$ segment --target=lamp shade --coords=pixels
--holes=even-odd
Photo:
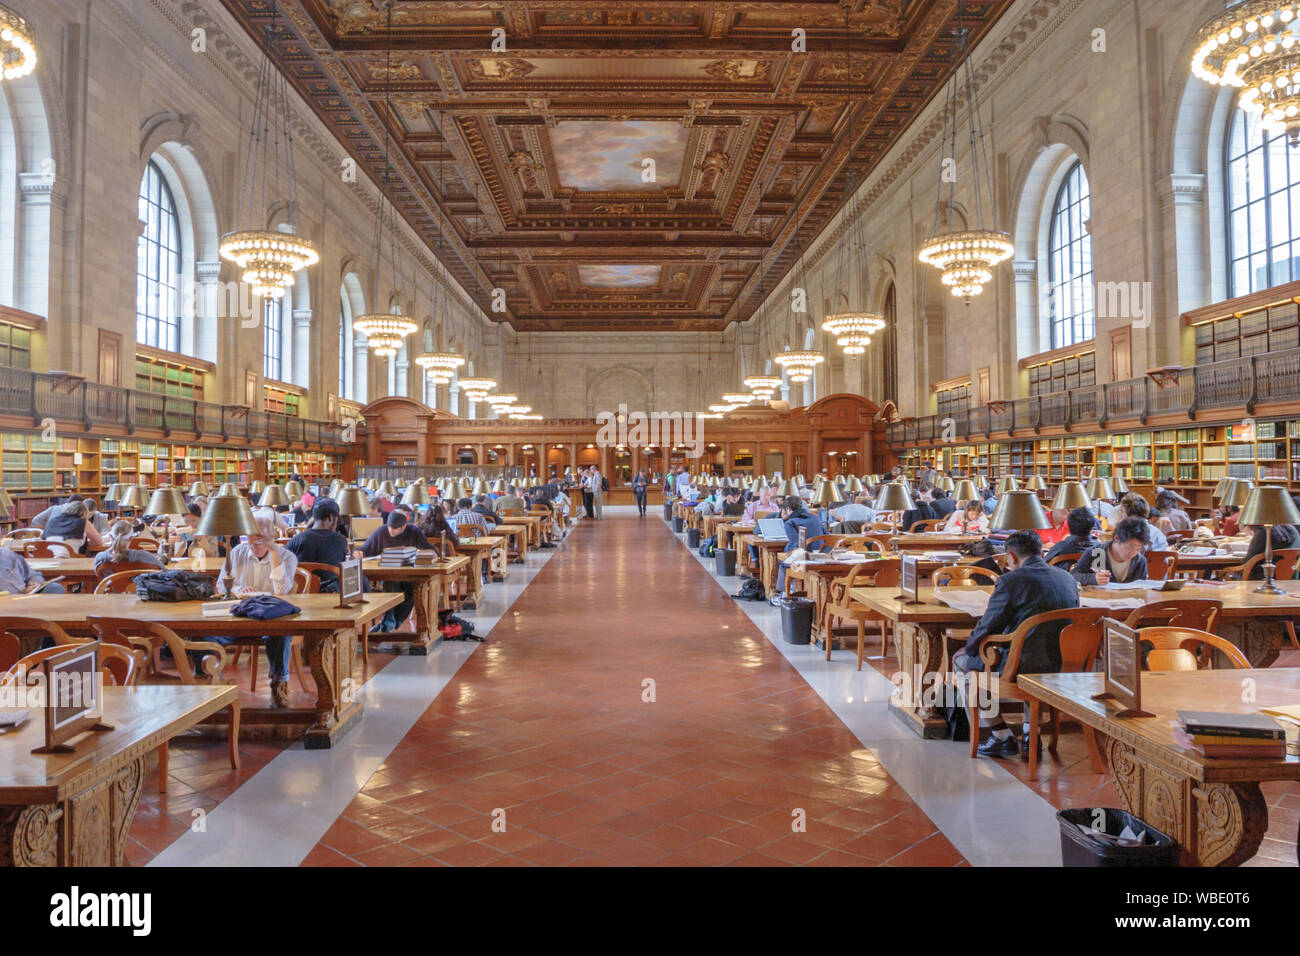
[[[1000,495],[1013,491],[1019,490],[1019,485],[1017,479],[1013,476],[1008,475],[999,479],[996,492]]]
[[[290,480],[284,486],[285,493],[293,498],[301,497],[304,493],[304,489],[302,483],[295,480]]]
[[[969,479],[961,479],[955,483],[951,497],[956,501],[980,501],[981,497],[975,483]]]
[[[840,503],[842,499],[838,493],[834,482],[826,481],[820,485],[813,496],[812,503],[819,506],[828,506]]]
[[[340,492],[347,486],[344,482],[338,479],[335,479],[330,483],[328,496],[332,499],[336,499]]]
[[[875,505],[877,511],[906,511],[914,509],[914,504],[905,486],[900,482],[891,482],[883,486],[880,494],[877,498]]]
[[[502,479],[497,479],[491,486],[491,490],[493,494],[501,495],[505,494],[507,487],[506,482]]]
[[[266,486],[264,482],[260,480],[254,480],[249,487],[249,498],[255,498],[262,493]]]
[[[444,497],[449,500],[459,500],[468,496],[467,491],[464,487],[463,483],[460,479],[454,478],[447,482],[444,492]]]
[[[138,485],[131,485],[126,489],[120,502],[119,503],[120,507],[139,510],[145,508],[148,503],[148,497],[144,488]]]
[[[856,476],[850,476],[847,481],[846,486],[846,492],[851,495],[855,495],[863,493],[864,487],[862,480]]]
[[[1289,525],[1300,524],[1300,512],[1286,488],[1274,486],[1265,486],[1252,489],[1242,510],[1239,524],[1243,527],[1258,526]]]
[[[1045,479],[1040,474],[1033,474],[1027,479],[1025,487],[1029,490],[1038,491],[1043,491],[1047,490],[1047,485]]]
[[[1253,490],[1253,486],[1250,481],[1243,479],[1229,479],[1230,484],[1225,490],[1221,502],[1221,506],[1232,506],[1243,508],[1247,502],[1250,494]]]
[[[215,497],[232,496],[241,496],[238,486],[230,482],[222,484]]]
[[[1082,483],[1075,481],[1062,482],[1058,489],[1052,503],[1052,509],[1071,510],[1081,507],[1091,508],[1091,500]]]
[[[1130,490],[1122,476],[1117,475],[1113,475],[1110,479],[1111,486],[1117,497],[1128,494]]]
[[[385,480],[375,489],[377,493],[390,499],[396,497],[396,489],[391,481]]]
[[[1222,498],[1230,482],[1234,480],[1226,477],[1220,479],[1212,493],[1212,498]]]
[[[472,492],[474,496],[490,494],[491,490],[489,484],[482,478],[480,478],[475,481]]]
[[[1109,480],[1105,478],[1093,477],[1088,482],[1086,488],[1086,492],[1090,499],[1110,500],[1116,497]]]
[[[287,507],[290,503],[289,497],[282,486],[275,484],[267,485],[258,500],[259,507],[279,507],[283,506]]]
[[[424,484],[420,483],[413,483],[406,488],[402,498],[402,503],[413,506],[422,505],[430,503],[430,497]]]
[[[346,516],[367,516],[371,511],[367,495],[361,488],[353,486],[342,489],[335,499],[339,507],[340,514]]]
[[[780,483],[777,489],[776,494],[782,497],[793,496],[798,496],[800,489],[792,479],[786,479]]]
[[[1036,493],[1027,489],[1008,491],[999,496],[997,504],[990,520],[990,529],[996,531],[1012,531],[1048,529],[1052,526]]]
[[[118,502],[125,490],[128,486],[121,483],[112,483],[105,495],[105,500]],[[12,507],[12,502],[9,498],[7,493],[0,489],[0,493],[3,497],[0,499],[8,502],[7,507]]]
[[[209,489],[205,482],[201,481],[194,481],[190,487],[188,493],[191,497],[200,496],[204,496],[210,494]]]
[[[171,515],[188,513],[188,507],[183,496],[179,490],[173,487],[166,487],[155,490],[150,497],[146,510],[147,515]]]
[[[757,495],[766,487],[766,481],[761,477],[757,477],[752,482],[749,489],[752,494]]]
[[[196,530],[196,535],[211,536],[231,536],[261,534],[260,530],[254,518],[251,506],[244,496],[217,496],[211,498]]]

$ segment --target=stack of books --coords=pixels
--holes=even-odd
[[[438,559],[437,551],[432,550],[418,550],[415,555],[414,564],[418,566],[430,566],[437,563]]]
[[[396,547],[394,548],[386,548],[382,551],[379,564],[380,568],[409,566],[414,564],[417,551],[415,547]]]
[[[1223,713],[1179,710],[1178,714],[1186,733],[1195,747],[1207,757],[1231,757],[1284,758],[1286,754],[1285,731],[1271,717],[1261,714]]]

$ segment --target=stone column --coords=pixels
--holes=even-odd
[[[367,336],[358,333],[353,344],[354,357],[353,372],[354,393],[359,401],[363,406],[368,403],[370,396],[368,388],[368,371],[370,359]]]
[[[188,355],[216,357],[219,353],[218,323],[224,321],[240,322],[242,316],[224,316],[220,315],[223,305],[221,298],[220,278],[222,261],[201,261],[195,264],[196,276],[199,287],[194,303],[195,314],[182,324],[181,334],[182,350]],[[238,304],[238,293],[234,298]]]
[[[289,373],[291,382],[296,385],[310,389],[310,358],[312,349],[311,334],[312,311],[308,309],[293,309],[292,314],[291,339],[292,343],[292,367]]]
[[[1045,350],[1046,344],[1042,343],[1039,331],[1041,322],[1047,321],[1046,317],[1041,317],[1036,260],[1013,260],[1012,265],[1015,287],[1015,327],[1016,355],[1021,356],[1033,355]],[[1044,307],[1049,307],[1048,303],[1043,302]]]

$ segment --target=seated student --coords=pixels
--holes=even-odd
[[[337,567],[348,558],[348,539],[338,532],[340,514],[337,503],[328,498],[317,498],[313,504],[309,528],[298,533],[285,547],[299,562],[323,564]],[[320,582],[320,593],[338,593],[338,578],[336,572],[314,571]]]
[[[965,502],[961,509],[953,512],[941,529],[944,533],[979,534],[988,534],[990,529],[990,523],[989,516],[985,514],[981,502],[972,500]]]
[[[471,510],[475,513],[482,515],[492,528],[501,523],[501,518],[494,510],[491,503],[486,495],[481,494],[475,497]]]
[[[164,564],[156,554],[129,547],[133,535],[133,527],[130,521],[119,519],[110,528],[110,547],[94,556],[93,568],[97,577],[101,579],[118,570],[125,570],[116,566],[128,563],[149,565],[158,569],[164,568]]]
[[[1240,507],[1229,505],[1222,508],[1222,516],[1220,520],[1220,533],[1224,536],[1232,537],[1237,535],[1239,531]]]
[[[1272,550],[1275,556],[1278,550],[1300,547],[1300,532],[1293,525],[1277,525],[1271,527]],[[1265,526],[1247,526],[1244,530],[1251,535],[1250,545],[1242,560],[1243,564],[1255,557],[1266,553]],[[1264,579],[1263,561],[1261,559],[1250,572],[1249,580]]]
[[[980,641],[989,634],[1011,634],[1023,622],[1034,615],[1079,606],[1078,586],[1067,571],[1049,565],[1042,559],[1042,541],[1034,531],[1015,531],[1005,541],[1010,568],[998,578],[986,610],[973,630],[962,651],[953,656],[953,670],[959,674],[984,671],[985,666],[978,654]],[[1059,635],[1064,622],[1053,622],[1035,629],[1023,645],[1017,672],[1026,674],[1057,672],[1061,666]],[[1014,734],[999,713],[996,717],[981,715],[979,723],[982,729],[991,730],[991,736],[978,748],[981,755],[997,757],[1012,756],[1021,750]],[[999,663],[992,670],[1000,672],[1005,662],[1005,650],[1001,650]]]
[[[756,520],[756,513],[772,511],[772,490],[765,485],[756,496],[751,498],[746,505],[741,519],[746,523],[750,523]]]
[[[497,498],[495,503],[498,514],[502,509],[511,510],[517,510],[522,512],[527,510],[528,504],[524,497],[519,494],[519,489],[514,485],[509,485],[505,494]]]
[[[41,573],[33,569],[22,554],[10,549],[0,549],[0,589],[11,594],[31,593],[46,582]],[[65,594],[65,587],[60,583],[52,583],[43,589],[41,593],[54,594]]]
[[[1069,511],[1065,522],[1068,533],[1053,545],[1044,558],[1050,563],[1054,558],[1062,554],[1082,553],[1097,544],[1094,532],[1096,521],[1091,511],[1083,506]]]
[[[1151,526],[1140,518],[1128,517],[1118,522],[1109,543],[1093,545],[1083,552],[1070,572],[1077,582],[1083,585],[1104,585],[1112,582],[1123,583],[1147,579],[1148,568],[1144,550],[1148,545]]]
[[[445,509],[439,504],[433,504],[428,513],[417,526],[421,533],[433,544],[440,544],[444,534],[448,543],[453,547],[459,544],[455,529],[447,519]]]
[[[197,497],[188,505],[188,513],[183,516],[183,523],[179,528],[173,527],[171,546],[171,553],[174,558],[189,557],[200,551],[207,557],[220,557],[225,555],[226,550],[220,538],[216,536],[196,534],[202,517],[202,508],[206,506],[206,499]]]
[[[1192,530],[1193,524],[1188,513],[1179,507],[1178,497],[1172,492],[1159,488],[1155,500],[1156,524],[1163,533],[1187,531]]]
[[[805,541],[826,534],[819,516],[808,510],[802,498],[791,495],[784,499],[782,513],[788,543],[787,552],[799,549],[799,531],[803,529]],[[783,560],[779,565],[775,592],[770,600],[775,601],[784,591],[785,574],[788,566]],[[815,552],[824,550],[825,542],[816,542],[808,545],[808,550]]]
[[[230,598],[239,598],[256,593],[291,594],[298,562],[296,556],[276,543],[276,526],[267,509],[257,509],[253,514],[259,532],[247,536],[246,541],[232,548],[225,564],[232,578]],[[272,706],[278,708],[289,707],[288,679],[292,638],[286,635],[264,637],[269,664]],[[235,638],[212,636],[203,639],[229,645]],[[218,591],[224,590],[224,581],[219,576],[217,584]]]
[[[937,516],[928,500],[929,496],[927,491],[921,490],[914,499],[914,508],[904,512],[900,528],[905,531],[911,531],[916,522],[924,520],[934,520]]]
[[[454,503],[456,510],[448,516],[448,521],[459,532],[460,528],[471,525],[479,527],[484,534],[490,533],[494,525],[488,522],[487,517],[472,509],[472,499],[466,497]]]
[[[360,550],[354,553],[359,557],[379,557],[386,548],[413,547],[420,550],[435,550],[420,531],[408,523],[406,512],[395,508],[389,515],[386,523],[371,534]],[[408,582],[389,581],[384,583],[384,591],[401,591],[404,600],[396,607],[386,612],[382,622],[371,633],[385,633],[395,631],[403,625],[414,606],[414,585]]]
[[[87,517],[89,522],[101,536],[107,533],[109,528],[109,519],[104,513],[98,510],[95,500],[91,498],[85,498],[83,501],[88,513]]]
[[[992,489],[987,488],[982,490],[983,508],[986,514],[991,516],[996,508],[997,500],[995,493]]]
[[[61,511],[63,503],[51,505],[39,512],[28,521],[29,527],[43,530],[50,519],[51,519]]]
[[[1150,520],[1150,507],[1147,501],[1139,494],[1130,492],[1121,499],[1122,516],[1140,518],[1146,525],[1148,530],[1147,541],[1147,550],[1167,550],[1169,546],[1168,538]],[[1123,523],[1122,517],[1118,523],[1112,518],[1111,523],[1113,528],[1118,528],[1118,524]]]
[[[948,496],[947,490],[937,488],[933,491],[931,505],[935,513],[936,518],[948,518],[956,512],[958,507],[958,502]]]
[[[287,524],[292,527],[304,525],[310,520],[312,514],[311,506],[305,504],[305,496],[292,500],[290,510],[287,517]]]
[[[850,502],[831,509],[829,514],[833,520],[840,523],[847,522],[856,522],[862,525],[867,525],[875,519],[875,513],[873,509],[863,502],[863,497],[858,500]]]
[[[41,537],[48,541],[65,543],[74,554],[85,553],[88,546],[99,550],[103,548],[103,538],[90,522],[87,508],[82,500],[73,500],[63,505],[55,516],[48,521]]]
[[[739,488],[734,488],[726,489],[725,496],[725,501],[722,507],[721,515],[735,517],[739,517],[743,515],[745,508],[740,499],[741,492]]]

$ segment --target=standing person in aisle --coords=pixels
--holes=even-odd
[[[593,499],[596,519],[600,519],[602,516],[603,501],[605,493],[609,491],[609,483],[607,478],[602,475],[598,467],[593,467],[593,471],[595,480],[594,484]]]
[[[591,470],[587,469],[582,469],[579,473],[578,477],[583,499],[583,506],[586,512],[585,517],[589,519],[594,519],[594,499],[591,481],[592,481]]]
[[[637,507],[639,512],[639,516],[644,518],[646,515],[646,509],[649,479],[644,469],[640,469],[632,480],[632,487]]]

